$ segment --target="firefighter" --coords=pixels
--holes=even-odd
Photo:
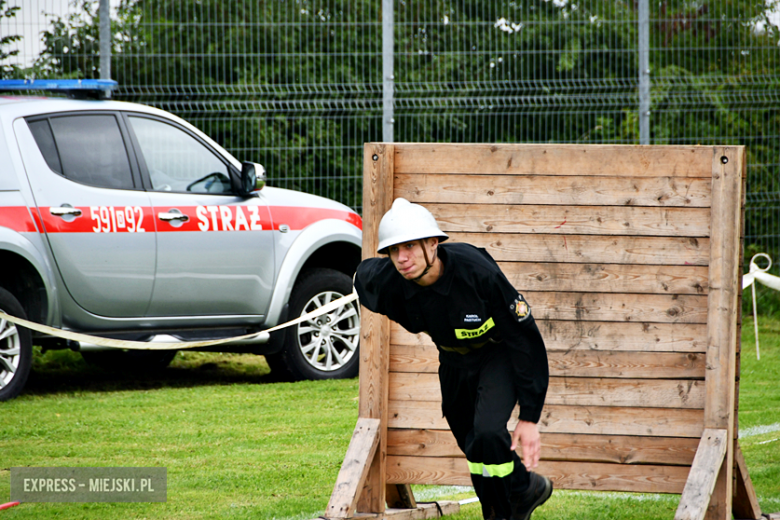
[[[515,290],[487,251],[464,243],[441,244],[449,238],[440,229],[431,213],[419,205],[398,197],[380,222],[378,252],[390,257],[367,259],[359,265],[355,278],[355,286],[362,305],[395,321],[412,333],[426,332],[438,347],[440,364],[439,371],[443,414],[467,460],[473,485],[480,500],[484,519],[527,520],[535,508],[544,503],[552,493],[552,483],[548,478],[530,471],[538,465],[541,442],[537,426],[545,399],[549,376],[545,346],[525,298]],[[516,404],[520,405],[519,421],[511,436],[506,424]],[[518,443],[522,446],[523,460],[515,453]]]

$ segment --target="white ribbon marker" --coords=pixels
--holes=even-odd
[[[752,257],[750,263],[749,272],[743,276],[742,283],[743,290],[750,286],[752,290],[753,312],[757,359],[760,359],[759,340],[757,316],[757,308],[755,282],[757,281],[775,290],[780,291],[780,277],[775,276],[767,273],[772,265],[772,260],[766,253],[759,253]],[[763,257],[768,261],[768,265],[764,268],[760,268],[754,261],[759,257]]]

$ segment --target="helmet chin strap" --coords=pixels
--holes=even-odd
[[[424,258],[426,263],[426,267],[422,273],[422,274],[412,280],[412,281],[417,282],[427,274],[433,266],[433,262],[435,262],[437,255],[437,248],[434,253],[433,261],[429,261],[424,241],[424,239],[420,239],[419,241],[423,251]]]

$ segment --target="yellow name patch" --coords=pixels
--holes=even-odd
[[[455,329],[455,334],[457,339],[469,339],[478,337],[484,334],[489,330],[494,327],[494,323],[492,318],[489,318],[482,326],[476,329]]]

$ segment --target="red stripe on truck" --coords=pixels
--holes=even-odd
[[[18,232],[34,232],[38,231],[31,215],[28,207],[24,206],[10,206],[0,208],[0,226],[8,228]]]
[[[50,207],[33,208],[34,216],[26,206],[0,207],[0,225],[21,232],[45,231],[49,233],[108,233],[162,232],[254,231],[265,230],[278,230],[281,225],[287,225],[290,230],[302,230],[312,224],[325,219],[333,219],[347,222],[362,230],[362,218],[354,212],[336,209],[286,206],[252,206],[225,205],[221,206],[174,206],[157,207],[125,206],[96,206],[74,208],[82,211],[80,216],[60,216],[51,214]],[[161,220],[160,215],[166,213],[175,213],[174,209],[187,216],[187,220]]]

